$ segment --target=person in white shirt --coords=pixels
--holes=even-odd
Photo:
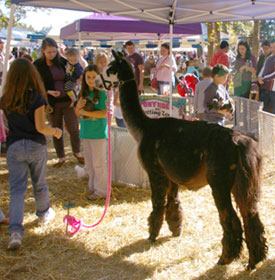
[[[158,95],[169,95],[170,93],[170,85],[169,87],[170,81],[170,46],[166,43],[165,43],[161,45],[160,54],[161,52],[161,57],[158,62],[156,66],[156,76],[158,83]],[[177,70],[177,65],[174,57],[172,54],[172,75],[173,87],[175,84],[175,73]]]

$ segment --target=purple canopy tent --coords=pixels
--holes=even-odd
[[[169,26],[166,24],[149,22],[136,19],[103,14],[93,13],[93,14],[78,20],[66,26],[61,29],[60,38],[64,40],[78,40],[80,36],[81,40],[108,40],[112,41],[116,40],[136,40],[145,39],[156,40],[169,38]],[[179,24],[175,26],[173,32],[175,37],[185,37],[185,36],[202,34],[201,24],[197,23],[192,24]]]

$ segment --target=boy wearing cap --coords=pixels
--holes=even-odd
[[[222,126],[224,125],[225,118],[232,119],[232,109],[227,109],[224,107],[232,107],[229,95],[226,89],[223,85],[227,79],[229,71],[227,67],[221,64],[218,64],[212,68],[212,75],[213,81],[208,87],[205,91],[204,101],[203,105],[204,109],[204,120],[210,123],[214,123],[218,124]]]

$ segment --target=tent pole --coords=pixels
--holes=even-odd
[[[170,113],[170,117],[173,117],[172,105],[173,87],[172,83],[173,75],[172,71],[173,59],[173,51],[172,53],[173,47],[173,28],[175,16],[175,11],[177,3],[177,0],[174,0],[174,1],[169,14],[169,25],[170,43],[170,70],[169,68],[170,75],[169,84],[170,92],[169,109]]]
[[[158,33],[158,52],[157,50],[158,61],[160,58],[160,50],[161,46],[160,37],[160,33]]]
[[[81,50],[81,33],[79,30],[78,34],[79,48],[78,46],[79,49],[79,53]]]
[[[172,105],[173,87],[172,83],[173,75],[172,67],[173,63],[172,56],[173,58],[173,51],[172,53],[173,43],[173,24],[171,21],[169,25],[170,29],[170,64],[169,62],[170,66],[169,72],[170,72],[169,86],[170,90],[169,107],[170,117],[173,117]]]
[[[8,32],[6,40],[5,53],[5,59],[3,69],[2,84],[1,88],[3,88],[7,73],[9,59],[10,51],[10,45],[11,41],[12,31],[14,16],[15,8],[15,4],[13,4],[11,5],[9,21],[8,26]],[[0,96],[2,95],[2,91],[1,89]]]

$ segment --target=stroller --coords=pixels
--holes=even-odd
[[[183,97],[187,97],[194,96],[195,92],[195,89],[196,85],[199,81],[199,80],[196,75],[189,73],[184,75],[183,75],[178,78],[178,82],[177,89],[178,93]]]

